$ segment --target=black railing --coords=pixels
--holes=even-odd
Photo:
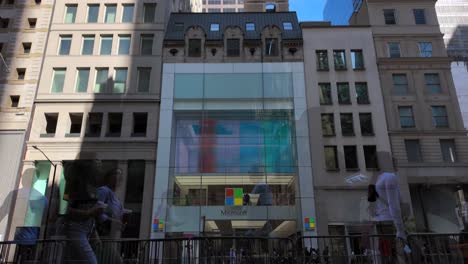
[[[427,263],[427,264],[446,263],[454,264],[468,263],[468,243],[464,244],[464,238],[457,234],[413,234],[408,236],[407,240],[401,240],[389,235],[318,236],[314,237],[302,237],[296,240],[279,238],[247,237],[214,237],[174,238],[147,240],[113,240],[91,241],[99,264],[130,264],[151,263],[158,264],[162,263],[175,264],[232,264],[269,263],[278,264],[282,263],[327,264],[346,264]],[[46,263],[50,264],[59,263],[72,264],[85,262],[70,258],[69,245],[71,241],[61,240],[40,240],[29,243],[20,243],[16,241],[0,242],[0,264],[9,263]]]

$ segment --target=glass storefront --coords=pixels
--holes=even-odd
[[[172,118],[168,196],[166,219],[156,219],[164,225],[166,236],[206,235],[264,236],[277,237],[291,237],[298,231],[296,206],[298,177],[296,144],[292,77],[290,73],[250,73],[246,74],[234,73],[192,73],[188,74],[175,74]]]

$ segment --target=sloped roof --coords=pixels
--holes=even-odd
[[[168,23],[165,36],[165,40],[184,40],[184,36],[189,27],[196,26],[203,28],[207,36],[207,40],[219,40],[223,39],[224,28],[236,26],[242,29],[246,40],[256,40],[261,39],[261,33],[264,28],[268,26],[277,26],[282,32],[282,39],[288,40],[302,39],[302,32],[295,12],[277,12],[273,13],[259,12],[246,12],[242,13],[172,13]],[[292,30],[284,30],[283,26],[283,22],[292,22]],[[246,31],[246,23],[255,23],[255,30],[251,31]],[[219,24],[219,31],[210,31],[211,24]]]

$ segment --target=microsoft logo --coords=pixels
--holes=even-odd
[[[243,188],[226,188],[225,191],[225,205],[228,206],[242,206],[243,204]]]

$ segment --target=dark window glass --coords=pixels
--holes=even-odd
[[[133,132],[132,136],[138,137],[138,136],[142,137],[146,136],[147,126],[147,122],[148,116],[147,118],[147,113],[133,113]]]
[[[189,39],[188,56],[191,57],[200,57],[201,55],[201,39]]]
[[[411,106],[402,106],[398,107],[399,111],[400,123],[401,128],[413,128],[415,127],[415,123],[413,111]]]
[[[13,108],[17,108],[19,105],[20,96],[18,95],[11,95],[10,98],[10,107]]]
[[[347,68],[346,65],[346,60],[345,51],[343,50],[335,50],[333,51],[334,59],[335,70],[344,70]]]
[[[320,91],[319,89],[320,95],[319,93],[320,99],[320,104],[323,105],[330,105],[332,104],[332,100],[331,87],[330,83],[319,83],[319,85]]]
[[[405,145],[407,156],[408,162],[422,162],[422,157],[421,153],[419,140],[405,140]]]
[[[144,10],[143,23],[153,23],[155,19],[156,4],[154,3],[144,3],[143,8],[144,6]]]
[[[354,170],[359,168],[357,156],[356,146],[344,146],[344,153],[345,163],[346,169],[350,170]]]
[[[236,57],[240,56],[240,39],[227,39],[227,56],[232,57]]]
[[[317,62],[317,66],[318,70],[329,70],[328,56],[328,52],[325,50],[318,50],[317,52],[316,50]]]
[[[131,210],[131,213],[125,216],[126,223],[124,231],[122,233],[122,238],[138,238],[140,234],[140,227],[142,210],[143,196],[145,189],[145,170],[146,162],[143,160],[128,160],[128,173],[127,177],[126,188],[124,208]]]
[[[394,74],[392,75],[394,90],[394,94],[399,96],[403,96],[408,94],[408,84],[407,75],[405,74]]]
[[[353,115],[352,113],[343,113],[341,114],[340,115],[341,124],[342,134],[344,136],[353,136],[354,134]]]
[[[69,114],[70,120],[70,132],[69,130],[70,135],[80,135],[82,126],[83,114],[81,113],[71,113]]]
[[[364,69],[364,59],[362,50],[353,50],[351,51],[352,65],[354,70],[360,70]]]
[[[372,145],[367,145],[369,146],[363,146],[364,155],[365,159],[366,168],[369,169],[377,169],[379,168],[377,154],[376,146]]]
[[[441,139],[440,142],[441,149],[443,161],[452,163],[456,162],[456,156],[455,141],[452,139]]]
[[[374,135],[373,123],[372,118],[372,114],[370,113],[360,113],[359,116],[360,122],[361,134],[364,135],[368,136],[370,135]]]
[[[323,136],[334,136],[335,134],[334,118],[334,114],[332,113],[328,114],[322,114],[321,116],[322,132]]]
[[[26,42],[22,43],[23,45],[23,53],[26,54],[30,54],[31,50],[32,43],[30,42]],[[1,48],[0,51],[1,53]]]
[[[358,104],[368,104],[370,103],[369,99],[367,83],[360,82],[362,83],[355,83],[356,95],[357,98],[356,99]]]
[[[442,93],[441,85],[440,80],[439,74],[435,73],[426,73],[425,75],[424,73],[425,79],[426,87],[429,94],[438,94]]]
[[[447,111],[445,106],[432,106],[431,109],[432,109],[432,113],[433,125],[437,128],[445,128],[449,127]]]
[[[108,118],[108,125],[107,136],[112,137],[119,137],[121,136],[122,124],[122,120],[123,114],[121,113],[109,113]]]
[[[391,58],[400,58],[401,56],[400,47],[400,43],[396,42],[391,42],[389,43],[388,44],[389,57]]]
[[[350,94],[349,85],[348,83],[337,83],[338,96],[338,100],[339,104],[351,104]]]
[[[144,34],[146,35],[141,35],[141,45],[140,49],[141,55],[152,55],[153,47],[153,40],[154,36],[150,34]]]
[[[99,137],[101,134],[102,124],[103,118],[103,114],[101,113],[89,113],[88,116],[88,120],[86,136],[91,137]]]
[[[56,133],[56,129],[58,120],[58,113],[45,113],[46,126],[45,127],[45,133],[48,135],[53,135]]]
[[[423,9],[413,9],[414,18],[415,20],[415,24],[426,24],[425,10]]]
[[[278,56],[279,51],[278,50],[278,39],[276,38],[268,38],[264,41],[266,41],[265,46],[265,55],[268,56]]]
[[[324,148],[324,152],[326,169],[329,170],[335,170],[339,169],[338,161],[337,156],[337,147],[335,146],[325,146]]]
[[[394,9],[385,9],[383,10],[384,14],[385,24],[390,25],[396,24],[395,11]]]

